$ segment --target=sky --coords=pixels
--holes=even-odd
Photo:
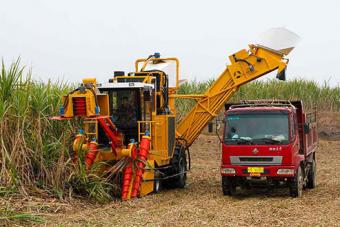
[[[181,62],[181,78],[200,81],[218,77],[228,63],[228,56],[241,49],[247,48],[262,32],[273,27],[284,27],[293,31],[301,37],[299,44],[288,57],[290,60],[287,71],[287,79],[304,78],[314,80],[321,84],[327,81],[333,86],[340,85],[340,61],[338,55],[340,51],[340,0],[289,0],[281,1],[265,0],[221,1],[179,0],[163,1],[145,0],[141,1],[123,0],[96,0],[0,0],[0,55],[7,65],[20,56],[22,63],[33,70],[33,78],[46,81],[47,79],[77,82],[86,77],[96,77],[98,81],[107,81],[115,70],[133,71],[134,59],[146,57],[155,52],[160,52],[163,57],[178,57]],[[273,78],[275,75],[268,75],[264,78]]]

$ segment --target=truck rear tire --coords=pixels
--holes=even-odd
[[[303,175],[301,166],[299,166],[295,175],[291,180],[290,185],[290,195],[293,197],[301,197],[302,195],[303,186],[304,182],[304,177]]]
[[[308,171],[307,180],[307,188],[308,188],[312,189],[316,187],[316,161],[314,157],[311,164],[311,168],[309,172]]]
[[[223,195],[225,195],[234,196],[236,193],[236,186],[235,179],[232,177],[222,176],[222,187]]]

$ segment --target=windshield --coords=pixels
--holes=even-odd
[[[256,144],[288,144],[289,139],[288,120],[288,114],[280,113],[250,113],[245,114],[227,114],[226,121],[225,136],[224,140],[226,144],[249,144],[247,145]]]
[[[138,107],[138,103],[140,92],[138,89],[121,89],[117,90],[110,90],[110,102],[111,114],[113,122],[121,130],[129,129],[137,127],[137,121],[140,117],[139,109]]]

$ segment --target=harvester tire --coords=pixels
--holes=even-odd
[[[177,166],[178,168],[176,172],[181,175],[177,176],[176,182],[175,184],[177,188],[184,188],[186,184],[186,177],[187,179],[186,172],[186,156],[185,152],[182,152],[180,156],[178,158],[178,164]]]
[[[186,174],[187,168],[187,163],[185,150],[184,146],[178,145],[176,145],[176,146],[173,157],[171,161],[171,171],[168,172],[167,176],[175,175],[175,176],[165,180],[161,183],[167,188],[184,188],[186,184],[186,180],[187,176]]]
[[[236,193],[236,187],[235,180],[233,178],[225,176],[222,176],[222,187],[223,195],[225,195],[234,196]]]
[[[299,166],[295,175],[292,179],[291,177],[290,188],[290,195],[293,197],[300,197],[302,196],[302,192],[304,183],[304,177],[303,175],[301,166]]]
[[[156,193],[158,193],[160,189],[160,176],[159,172],[155,172],[154,177],[155,177],[154,184],[154,188],[153,192]]]
[[[311,168],[308,173],[307,178],[307,186],[306,184],[307,188],[308,188],[312,189],[316,187],[316,161],[314,157],[311,164]]]

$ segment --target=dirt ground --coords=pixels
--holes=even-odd
[[[40,225],[71,226],[134,226],[138,225],[165,226],[179,225],[184,226],[192,225],[227,226],[312,226],[340,226],[340,142],[337,135],[340,124],[334,127],[334,121],[328,121],[331,127],[327,127],[327,122],[320,118],[322,128],[321,132],[329,133],[334,130],[334,136],[324,135],[320,141],[317,153],[317,188],[303,191],[303,198],[290,198],[288,189],[277,189],[273,191],[255,190],[241,190],[236,197],[222,196],[221,181],[219,172],[220,156],[220,147],[217,137],[212,135],[201,135],[191,148],[192,160],[192,169],[188,176],[188,183],[185,189],[167,190],[162,190],[158,194],[154,194],[138,199],[126,202],[115,201],[106,205],[94,205],[78,200],[62,203],[55,200],[45,200],[34,198],[28,198],[22,202],[21,209],[28,210],[33,213],[41,215],[44,220]]]

